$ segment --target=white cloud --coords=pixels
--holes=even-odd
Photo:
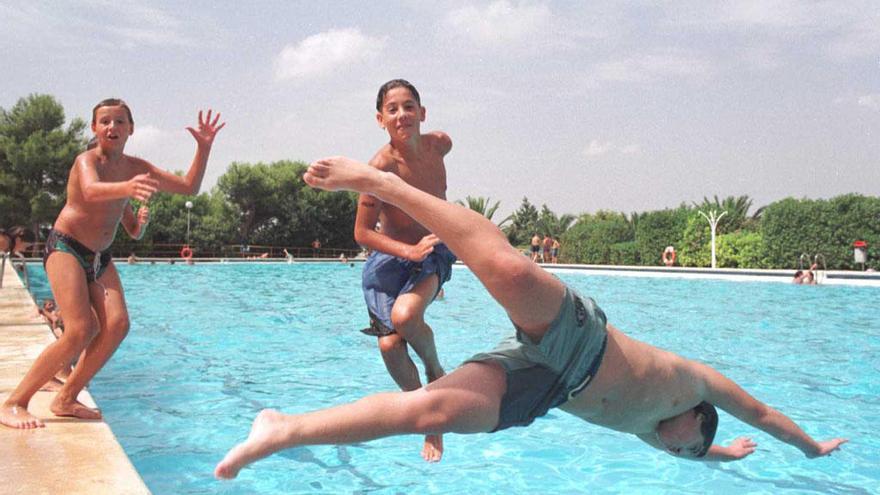
[[[620,148],[620,153],[626,155],[633,155],[641,153],[641,147],[637,144],[628,144],[630,145],[625,145]]]
[[[647,54],[627,58],[622,60],[607,62],[596,65],[595,70],[596,76],[601,80],[620,82],[651,82],[659,80],[674,78],[691,79],[704,79],[710,76],[714,71],[713,65],[709,61],[699,58],[675,54]]]
[[[296,79],[326,74],[337,68],[359,61],[373,58],[381,51],[385,43],[383,39],[369,37],[362,34],[358,28],[331,30],[308,37],[296,45],[289,45],[284,48],[276,59],[275,75],[277,80]]]
[[[624,155],[633,155],[641,153],[641,147],[637,144],[632,144],[618,145],[611,141],[604,141],[597,139],[592,139],[585,148],[583,153],[588,157],[599,157],[613,154]]]
[[[550,10],[544,5],[513,4],[506,0],[496,0],[482,9],[472,5],[451,11],[447,17],[447,23],[456,31],[481,43],[494,44],[506,43],[521,40],[532,34],[540,31],[550,24],[551,16]]]
[[[129,154],[142,157],[147,157],[155,155],[157,148],[166,146],[170,141],[171,133],[151,125],[141,125],[135,124],[135,131],[126,144],[126,153]]]
[[[880,94],[875,93],[861,96],[858,99],[858,105],[874,110],[880,110]]]

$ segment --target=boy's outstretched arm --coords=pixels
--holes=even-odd
[[[704,400],[724,410],[741,420],[770,434],[780,440],[798,448],[809,458],[813,458],[827,455],[840,447],[847,439],[839,438],[818,442],[808,435],[793,421],[785,415],[771,407],[757,400],[731,380],[727,378],[709,366],[698,364],[703,370],[703,375],[706,381],[706,392]]]
[[[190,167],[185,176],[179,176],[145,162],[152,176],[158,180],[158,189],[162,191],[179,194],[194,195],[198,193],[204,176],[213,141],[219,131],[225,126],[225,122],[218,124],[220,117],[220,113],[215,114],[212,121],[212,110],[208,110],[206,116],[199,110],[198,119],[198,128],[186,127],[193,136],[197,143],[197,149]]]

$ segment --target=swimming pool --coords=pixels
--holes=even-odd
[[[563,273],[559,276],[584,294],[594,297],[615,325],[636,338],[710,364],[738,382],[758,398],[787,413],[815,438],[848,437],[851,442],[827,459],[807,460],[799,451],[722,413],[717,440],[726,442],[747,434],[759,443],[758,452],[737,463],[705,464],[679,460],[646,446],[635,437],[595,427],[555,410],[529,427],[488,435],[446,435],[444,461],[430,465],[420,459],[421,437],[395,437],[358,445],[302,447],[262,460],[230,482],[213,479],[212,469],[230,447],[244,438],[256,413],[267,406],[297,413],[354,400],[365,394],[396,388],[381,362],[374,340],[356,331],[367,324],[360,291],[360,264],[276,264],[120,265],[132,320],[131,334],[104,370],[93,381],[90,390],[135,466],[154,494],[245,493],[681,493],[875,493],[880,485],[880,439],[875,432],[880,420],[880,327],[876,310],[880,287],[798,286],[777,283],[613,277]],[[477,351],[490,349],[512,329],[504,314],[466,269],[455,269],[444,298],[428,310],[443,365],[450,370]],[[39,267],[31,268],[34,293],[45,294],[45,276]]]

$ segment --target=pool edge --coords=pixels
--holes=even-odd
[[[46,422],[46,427],[35,430],[18,430],[0,426],[0,475],[0,485],[5,493],[23,494],[46,493],[84,494],[106,493],[127,494],[147,494],[151,493],[122,448],[109,426],[104,421],[88,421],[54,417],[47,408],[55,392],[40,391],[32,398],[30,411]],[[7,265],[0,290],[0,397],[5,398],[17,384],[35,358],[53,338],[51,331],[38,315],[36,305],[14,270]],[[86,404],[95,402],[85,389],[78,398]]]

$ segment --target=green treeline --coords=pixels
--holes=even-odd
[[[526,246],[533,233],[550,234],[562,240],[561,263],[660,265],[662,249],[671,244],[677,250],[677,266],[710,267],[710,226],[700,212],[726,212],[717,226],[716,253],[718,267],[745,268],[796,268],[803,253],[812,261],[820,253],[829,269],[855,269],[851,244],[856,240],[868,241],[868,267],[880,270],[880,198],[850,194],[824,200],[786,198],[751,212],[752,202],[747,196],[709,199],[677,208],[628,214],[606,211],[579,215],[557,215],[544,205],[540,210],[524,197],[519,209],[498,223],[513,245]],[[240,245],[307,246],[317,237],[326,248],[357,249],[352,235],[357,202],[356,194],[328,193],[311,189],[301,181],[306,163],[286,160],[269,163],[231,163],[212,189],[193,198],[159,193],[150,200],[152,221],[143,240],[134,242],[120,229],[112,251],[117,255],[153,253],[162,245],[191,244],[198,253],[220,253],[225,246]],[[87,124],[78,118],[66,125],[63,107],[50,95],[32,95],[19,100],[10,110],[0,108],[0,228],[26,224],[39,233],[42,240],[65,201],[67,176],[74,159],[85,147]],[[492,219],[500,204],[485,198],[468,197],[459,203]],[[187,212],[190,220],[189,240],[187,236]]]

